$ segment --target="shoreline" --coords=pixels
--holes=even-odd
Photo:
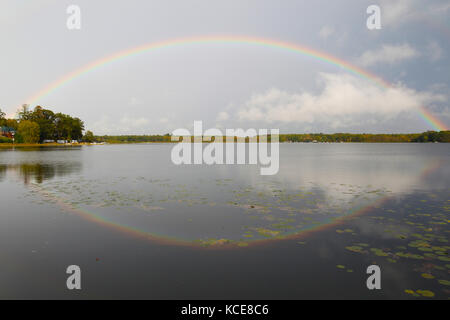
[[[100,144],[83,143],[69,144],[47,143],[44,144],[36,143],[31,144],[27,143],[0,143],[0,148],[5,147],[70,147],[74,146],[91,145],[102,145]]]
[[[0,148],[9,148],[40,147],[66,147],[89,146],[118,145],[141,144],[173,144],[182,143],[184,142],[159,141],[157,142],[115,142],[93,143],[80,143],[68,144],[48,143],[42,144],[36,143],[36,144],[14,143],[16,144],[8,143],[0,143]],[[279,144],[421,144],[444,143],[448,142],[408,142],[402,141],[394,142],[396,141],[388,142],[325,142],[291,142],[286,141],[282,142],[279,142]],[[204,144],[211,143],[210,141],[205,141]],[[249,143],[248,141],[243,143]]]

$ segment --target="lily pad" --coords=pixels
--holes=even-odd
[[[427,290],[416,290],[417,293],[425,297],[433,297],[435,296],[434,292]]]
[[[442,280],[438,280],[439,283],[443,285],[450,286],[450,281],[449,280],[445,280],[441,279]]]

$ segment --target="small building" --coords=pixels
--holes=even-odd
[[[13,128],[4,126],[2,127],[0,127],[0,136],[6,137],[11,139],[13,138],[15,134],[15,130]]]

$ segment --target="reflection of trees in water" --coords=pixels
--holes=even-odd
[[[71,162],[69,163],[31,163],[9,164],[0,164],[0,181],[4,180],[7,174],[12,173],[17,174],[23,181],[26,184],[30,183],[33,178],[36,183],[41,183],[45,180],[49,180],[55,177],[62,176],[81,171],[81,163],[77,162]]]

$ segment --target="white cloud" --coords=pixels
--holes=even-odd
[[[149,120],[147,118],[141,117],[136,118],[127,116],[123,116],[121,120],[120,118],[120,124],[126,128],[129,129],[137,128],[141,128],[149,124]]]
[[[132,117],[127,115],[123,115],[119,120],[113,120],[108,116],[103,116],[97,121],[93,123],[92,128],[95,128],[95,134],[114,134],[118,133],[123,134],[134,134],[143,133],[148,131],[150,122],[147,118],[141,117]]]
[[[400,22],[409,19],[414,14],[415,0],[399,0],[395,1],[381,1],[382,13],[382,24],[386,24],[388,25],[392,24],[396,22]]]
[[[326,39],[330,36],[334,34],[334,28],[326,25],[320,29],[319,34],[320,37]]]
[[[403,44],[393,45],[385,44],[380,48],[376,50],[370,50],[366,51],[360,56],[358,60],[360,64],[367,67],[380,63],[393,64],[419,56],[419,53],[412,47],[409,44],[405,43]]]
[[[223,111],[219,113],[216,120],[219,121],[225,121],[229,119],[229,114],[227,112]]]
[[[321,73],[319,79],[323,89],[318,93],[305,92],[297,93],[292,93],[276,89],[271,89],[264,93],[253,95],[245,104],[243,109],[238,112],[238,119],[248,121],[254,121],[309,124],[324,124],[333,128],[381,122],[384,120],[393,119],[401,114],[411,113],[421,106],[436,102],[446,101],[446,97],[440,94],[429,92],[419,92],[401,85],[391,88],[381,88],[369,82],[348,74],[329,74]]]

